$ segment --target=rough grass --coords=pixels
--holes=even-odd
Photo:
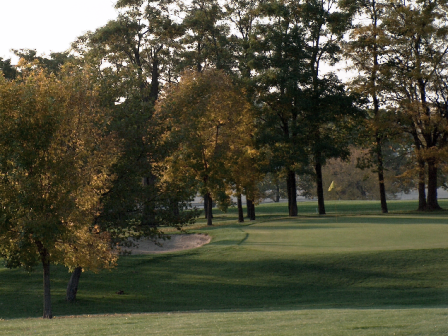
[[[390,208],[395,208],[392,214],[381,215],[378,202],[328,202],[328,216],[315,216],[315,204],[299,203],[299,218],[286,218],[286,204],[271,204],[257,207],[257,221],[237,224],[235,208],[225,214],[215,212],[215,226],[206,228],[202,219],[195,227],[194,231],[211,234],[213,242],[199,249],[162,255],[122,257],[117,269],[96,274],[89,272],[82,274],[77,302],[71,305],[64,302],[65,287],[70,275],[64,267],[52,267],[53,312],[57,316],[104,314],[119,314],[164,312],[158,314],[46,320],[24,319],[40,316],[42,308],[41,269],[29,274],[20,269],[12,270],[0,268],[0,319],[0,334],[117,334],[126,332],[137,334],[156,334],[207,335],[233,333],[244,335],[294,334],[313,335],[393,335],[447,335],[448,271],[448,211],[423,214],[406,210],[416,206],[415,202],[389,202]]]

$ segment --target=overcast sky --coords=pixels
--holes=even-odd
[[[90,30],[95,30],[117,16],[114,6],[115,0],[0,0],[0,58],[13,58],[13,64],[16,61],[9,49],[36,49],[39,54],[47,54],[51,51],[56,52],[67,50],[76,38]]]
[[[0,0],[0,58],[11,58],[14,65],[19,60],[9,51],[13,49],[36,49],[39,55],[65,51],[77,37],[104,25],[109,21],[117,17],[117,12],[114,8],[115,0]],[[348,77],[343,71],[338,74],[342,77]],[[338,64],[338,69],[344,68],[346,64]]]

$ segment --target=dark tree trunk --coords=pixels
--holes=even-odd
[[[237,198],[238,214],[238,222],[242,223],[243,221],[244,223],[244,216],[242,204],[242,198],[241,194],[238,194]]]
[[[253,200],[251,200],[247,199],[247,216],[250,221],[251,219],[251,221],[256,219],[255,212],[255,206]]]
[[[255,212],[255,205],[253,201],[251,201],[250,208],[251,206],[250,216],[250,220],[254,220],[256,219]]]
[[[158,99],[159,89],[159,73],[158,69],[159,65],[159,60],[157,54],[155,54],[152,63],[151,84],[150,96],[153,103]],[[157,51],[157,52],[161,50],[162,48],[163,47],[159,47]]]
[[[298,215],[297,200],[297,189],[296,185],[295,172],[290,170],[291,171],[288,171],[287,179],[288,199],[288,204],[289,216],[294,217]]]
[[[66,301],[71,303],[75,302],[78,288],[79,281],[82,271],[82,267],[76,267],[71,276],[69,282],[67,286],[66,295]]]
[[[384,180],[384,169],[382,147],[382,141],[378,129],[375,132],[377,164],[380,197],[382,213],[388,213]],[[377,70],[379,65],[378,58],[378,46],[376,42],[375,42],[372,53],[374,66],[372,70],[371,79],[371,86],[374,90],[372,95],[374,107],[375,120],[377,123],[380,116],[380,104],[377,93]],[[373,32],[374,40],[376,41],[378,34],[377,35],[376,30],[378,23],[378,15],[379,13],[376,8],[375,0],[371,4],[373,9],[372,14],[373,25],[375,29]]]
[[[203,72],[202,71],[202,66],[201,62],[200,57],[198,57],[196,66],[198,74],[199,73]],[[198,42],[197,45],[197,54],[200,55],[201,55],[202,48],[202,44]]]
[[[418,160],[419,170],[419,179],[418,186],[419,202],[418,211],[422,211],[426,210],[426,204],[427,206],[426,199],[426,194],[425,187],[426,189],[425,178],[425,162],[421,159]]]
[[[429,160],[427,161],[428,167],[428,189],[426,209],[429,210],[440,210],[441,208],[438,203],[437,196],[437,181],[438,169],[434,160]]]
[[[213,219],[212,210],[212,199],[210,193],[208,193],[205,198],[207,198],[206,216],[207,220],[207,224],[208,226],[212,226],[212,217]]]
[[[50,279],[50,263],[48,260],[48,253],[45,249],[44,252],[45,255],[46,256],[42,257],[43,271],[43,277],[44,295],[44,299],[43,318],[46,319],[50,319],[53,317],[52,314],[51,300]]]
[[[317,161],[315,165],[316,181],[317,188],[318,204],[318,211],[320,215],[322,215],[326,214],[325,210],[324,199],[323,188],[322,171],[322,167],[321,163]]]
[[[384,179],[384,172],[383,157],[381,145],[381,140],[377,132],[376,136],[376,140],[377,146],[376,150],[377,158],[377,164],[378,174],[379,186],[381,205],[382,213],[388,213],[387,201],[386,200],[386,195]]]
[[[51,298],[50,281],[50,257],[47,249],[43,245],[40,241],[36,241],[36,245],[40,256],[43,268],[43,288],[44,292],[43,311],[43,318],[48,319],[52,318]]]
[[[247,213],[247,217],[250,221],[252,217],[252,213],[251,213],[253,209],[252,206],[252,200],[248,199],[247,194],[246,197],[246,201]]]
[[[212,211],[207,211],[208,207],[209,207],[209,203],[208,203],[210,200],[210,206],[212,209],[213,205],[211,195],[209,199],[209,196],[207,196],[211,194],[208,194],[204,195],[204,210],[205,218],[208,219],[209,212],[212,220],[213,219],[213,215]]]
[[[150,100],[153,105],[158,98],[159,92],[159,82],[160,74],[158,70],[159,65],[158,52],[163,48],[163,44],[154,51],[152,62],[151,81],[151,85],[149,95],[149,99],[144,99],[144,101]],[[143,224],[155,227],[157,226],[155,212],[155,207],[152,201],[155,197],[152,192],[149,196],[149,200],[146,205],[144,209],[143,220],[142,219]],[[153,173],[148,177],[143,177],[145,186],[153,187],[155,184],[157,179],[155,175]],[[138,63],[140,67],[142,67],[140,61]],[[143,96],[146,97],[146,92]]]

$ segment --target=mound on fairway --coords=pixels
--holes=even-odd
[[[129,251],[133,254],[152,254],[172,252],[184,250],[192,249],[208,244],[211,240],[211,236],[204,234],[178,234],[176,235],[172,235],[164,241],[159,241],[157,245],[154,241],[147,239],[143,239],[136,241],[137,247],[127,248],[125,250]]]

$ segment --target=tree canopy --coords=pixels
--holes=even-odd
[[[214,70],[208,70],[201,73],[193,72],[188,72],[183,75],[180,83],[172,88],[157,106],[158,117],[166,120],[166,132],[164,136],[173,147],[172,153],[165,162],[172,178],[190,176],[198,186],[201,194],[224,203],[228,197],[226,193],[232,180],[232,166],[237,165],[239,154],[250,149],[253,123],[251,106],[247,101],[245,95],[234,86],[230,78],[220,71]],[[211,216],[208,216],[208,222],[211,226]]]
[[[0,78],[0,115],[2,127],[0,131],[0,252],[8,267],[22,266],[30,268],[40,263],[44,266],[45,282],[45,302],[44,317],[51,318],[49,267],[50,263],[59,263],[72,267],[81,266],[95,269],[112,266],[116,258],[110,248],[108,235],[95,229],[94,220],[101,208],[101,195],[108,191],[114,178],[110,171],[121,150],[112,133],[106,136],[105,129],[109,121],[108,111],[99,106],[97,89],[86,74],[68,66],[59,77],[40,71],[28,71],[20,80],[10,81]]]

